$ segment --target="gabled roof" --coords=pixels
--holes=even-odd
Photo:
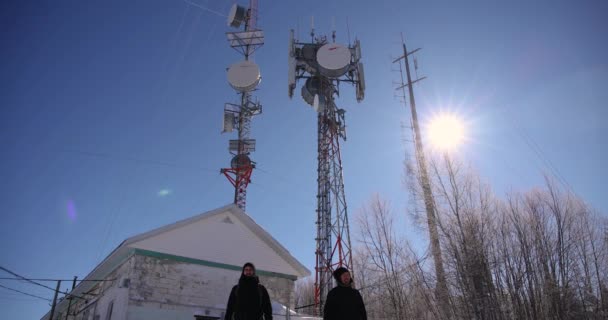
[[[311,272],[291,255],[288,250],[284,247],[242,210],[233,204],[226,206],[173,223],[127,239],[121,246],[157,251],[165,253],[207,260],[214,262],[231,264],[241,266],[249,252],[237,252],[234,247],[247,247],[253,242],[258,242],[258,248],[248,248],[256,254],[251,259],[261,260],[257,255],[262,255],[264,250],[280,257],[280,264],[284,267],[276,266],[262,266],[263,261],[253,261],[259,269],[301,277],[308,276]],[[167,244],[170,239],[177,239],[178,249]],[[200,251],[214,251],[216,255],[200,255]],[[234,233],[246,234],[241,238]],[[188,241],[199,241],[200,243],[193,244]],[[211,235],[200,235],[203,231]],[[229,223],[219,223],[221,219]],[[227,227],[221,231],[215,229]],[[241,241],[241,243],[231,243],[235,241]]]
[[[102,279],[112,272],[132,255],[142,251],[142,245],[149,243],[168,235],[179,235],[180,230],[187,228],[192,225],[203,222],[211,221],[215,218],[221,218],[221,215],[227,215],[223,219],[228,218],[228,223],[237,223],[260,240],[264,245],[281,258],[283,265],[290,266],[291,271],[266,270],[266,273],[273,274],[282,274],[290,276],[294,278],[300,278],[310,275],[310,271],[289,253],[289,251],[284,247],[240,208],[233,204],[230,204],[156,229],[131,237],[125,240],[115,249],[94,269],[82,280],[93,279]],[[83,281],[70,293],[76,296],[79,296],[91,289],[95,284],[95,282]],[[67,308],[67,301],[63,300],[56,309],[59,313]],[[210,261],[216,265],[227,265],[222,261]],[[175,252],[163,252],[162,249],[158,251],[170,255],[175,255]],[[46,319],[50,316],[48,312],[42,319]],[[265,272],[263,267],[258,266],[261,272]],[[199,258],[197,257],[190,257],[182,255],[185,258]],[[233,217],[236,221],[229,219]]]

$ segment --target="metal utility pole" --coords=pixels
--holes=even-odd
[[[68,297],[69,301],[68,306],[66,314],[65,320],[68,320],[69,315],[73,299],[71,295]],[[76,286],[76,282],[78,277],[76,276],[75,275],[72,284],[72,293]]]
[[[253,101],[251,92],[256,88],[260,81],[259,67],[249,59],[254,51],[263,45],[264,38],[263,31],[256,29],[257,11],[257,0],[251,0],[249,10],[234,4],[228,17],[228,25],[237,28],[244,22],[244,31],[238,32],[228,32],[227,37],[232,47],[244,56],[244,61],[231,65],[228,71],[228,80],[230,84],[241,96],[239,104],[226,103],[224,109],[224,121],[223,132],[231,132],[236,128],[238,132],[238,139],[229,141],[229,151],[233,157],[229,168],[224,168],[219,171],[224,174],[234,187],[234,203],[245,212],[247,189],[255,163],[249,157],[250,153],[255,151],[255,139],[249,139],[251,118],[263,112],[261,104]]]
[[[429,232],[431,252],[434,260],[436,276],[437,281],[435,291],[437,301],[444,318],[450,318],[449,298],[449,294],[442,257],[437,222],[437,213],[428,172],[416,108],[413,88],[413,84],[424,79],[424,77],[412,81],[411,76],[408,56],[420,50],[419,48],[408,53],[405,42],[402,38],[403,55],[392,62],[399,64],[401,75],[401,85],[395,90],[402,90],[405,98],[405,88],[408,88],[414,140],[416,159],[419,171],[421,188],[422,188]],[[403,74],[403,69],[401,65],[402,58],[404,60],[407,83],[404,83]]]
[[[350,235],[344,186],[342,160],[340,150],[340,142],[346,138],[345,110],[337,107],[333,98],[339,95],[339,82],[353,83],[356,89],[356,97],[358,101],[363,100],[365,85],[363,77],[363,66],[360,61],[361,55],[360,44],[357,39],[354,46],[344,46],[331,42],[325,37],[315,38],[314,27],[311,33],[312,42],[297,42],[294,38],[294,31],[290,32],[289,54],[288,93],[292,97],[298,79],[306,79],[302,89],[302,97],[317,113],[318,160],[316,225],[317,229],[316,241],[315,294],[315,314],[322,315],[325,299],[333,284],[332,272],[338,267],[345,267],[353,272]],[[335,41],[335,31],[331,39]]]
[[[57,300],[58,293],[60,288],[61,280],[58,280],[54,295],[52,306],[50,314],[50,319],[48,320],[53,320],[54,314],[55,309]]]

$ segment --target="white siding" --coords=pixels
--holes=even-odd
[[[291,266],[264,242],[234,216],[230,211],[210,216],[197,221],[134,243],[129,246],[131,247],[154,251],[191,258],[240,266],[249,261],[255,264],[258,269],[292,275],[297,275],[298,271]],[[232,223],[224,222],[228,217]]]

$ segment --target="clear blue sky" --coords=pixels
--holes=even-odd
[[[3,1],[0,5],[0,111],[1,184],[0,265],[26,276],[38,278],[82,278],[125,238],[232,202],[233,189],[218,170],[229,165],[228,142],[234,135],[220,135],[223,105],[238,98],[226,82],[225,68],[242,57],[227,45],[225,18],[178,0],[125,1]],[[314,15],[317,32],[329,34],[335,16],[338,42],[348,43],[347,16],[351,35],[361,39],[368,86],[364,103],[356,104],[353,90],[344,85],[338,104],[347,110],[348,140],[342,147],[347,199],[351,217],[377,192],[391,202],[396,213],[405,214],[409,200],[402,184],[404,152],[412,149],[402,141],[401,122],[408,123],[408,112],[392,92],[399,73],[391,72],[391,59],[401,54],[400,33],[404,32],[410,48],[423,47],[418,55],[419,75],[429,77],[415,88],[421,120],[440,110],[453,110],[468,120],[470,142],[463,146],[466,158],[500,195],[510,190],[525,190],[543,183],[542,174],[549,160],[575,191],[605,215],[608,211],[606,188],[608,149],[607,138],[608,64],[608,4],[604,1],[371,1],[356,6],[353,1],[260,1],[260,26],[266,33],[266,45],[255,53],[264,78],[257,93],[265,112],[252,121],[252,137],[257,139],[257,150],[251,157],[258,163],[248,195],[248,212],[312,271],[314,267],[314,218],[316,187],[316,119],[313,110],[301,100],[298,87],[294,100],[287,98],[287,42],[289,28],[297,29],[301,40],[308,39],[310,17]],[[37,319],[50,309],[48,302],[0,289],[0,317],[4,319]],[[2,279],[0,284],[51,299],[52,291]],[[226,13],[233,1],[215,0],[190,0],[215,12]],[[542,150],[543,162],[523,137],[530,137]],[[425,238],[420,232],[408,232],[409,238]]]

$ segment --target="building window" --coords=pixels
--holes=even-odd
[[[106,314],[105,320],[111,320],[113,309],[113,301],[111,301],[108,306]]]

